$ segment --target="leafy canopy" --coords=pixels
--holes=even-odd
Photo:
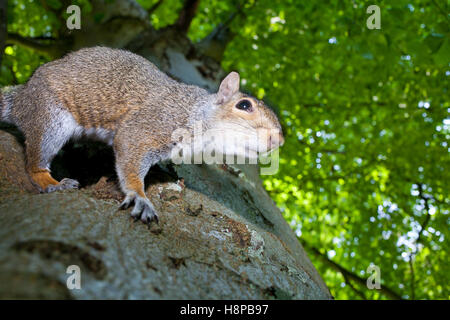
[[[444,1],[409,0],[375,1],[381,10],[381,30],[370,30],[366,27],[367,9],[374,1],[293,1],[248,0],[229,25],[235,36],[228,45],[222,64],[226,70],[239,70],[244,86],[259,98],[264,98],[278,109],[285,129],[286,142],[281,151],[281,162],[278,174],[264,177],[264,185],[306,247],[313,248],[311,258],[336,298],[387,298],[383,291],[367,289],[364,280],[368,276],[367,269],[372,263],[381,269],[381,283],[403,298],[450,298],[449,282],[449,155],[450,126],[448,90],[450,49],[448,4]],[[13,0],[8,2],[8,31],[27,36],[57,36],[61,26],[60,18],[47,8],[61,6],[60,1]],[[24,82],[39,65],[48,59],[18,46],[7,46],[0,72],[2,85]],[[188,32],[192,40],[199,41],[236,11],[237,1],[209,1],[203,0]],[[182,1],[166,0],[149,17],[155,29],[175,22]],[[149,8],[158,1],[138,0],[143,7]],[[89,1],[79,0],[84,10],[89,10]],[[348,276],[344,269],[360,278],[360,282]],[[330,260],[339,265],[341,269],[331,268]]]

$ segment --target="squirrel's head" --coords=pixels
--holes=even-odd
[[[230,153],[249,158],[253,158],[257,157],[258,153],[266,153],[280,146],[284,143],[284,139],[280,123],[274,112],[260,100],[245,94],[239,91],[240,79],[238,72],[231,72],[221,83],[218,91],[214,96],[215,99],[213,109],[212,120],[209,125],[209,129],[216,133],[215,138],[222,137],[222,141],[216,141],[215,144],[222,144],[228,155]]]

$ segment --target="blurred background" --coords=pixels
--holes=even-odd
[[[264,186],[281,210],[336,299],[450,299],[449,276],[449,154],[450,120],[449,114],[450,38],[449,2],[435,0],[351,1],[183,0],[9,0],[0,4],[1,86],[24,83],[38,66],[81,47],[97,45],[124,48],[145,56],[175,78],[214,90],[224,73],[236,69],[241,75],[241,85],[247,91],[271,105],[279,114],[287,141],[281,150],[280,169],[276,175],[263,176]],[[373,13],[366,13],[370,4],[380,7],[379,29],[368,29],[367,22]],[[379,267],[382,289],[368,289],[366,280],[373,274],[371,266]],[[80,29],[70,29],[67,24],[77,11],[66,11],[70,5],[78,5],[81,15]]]

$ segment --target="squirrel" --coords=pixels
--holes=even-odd
[[[76,180],[65,178],[58,182],[50,175],[50,165],[55,155],[69,140],[86,136],[96,138],[112,146],[115,157],[115,166],[121,189],[126,196],[119,208],[124,210],[134,203],[131,216],[146,223],[158,222],[158,214],[144,191],[144,179],[150,167],[171,157],[171,151],[176,144],[171,140],[171,135],[178,127],[193,130],[195,121],[202,121],[204,128],[219,131],[225,136],[246,136],[250,142],[245,148],[235,148],[240,154],[249,149],[259,152],[266,152],[281,146],[284,141],[281,126],[274,112],[261,101],[239,91],[240,78],[238,73],[232,71],[222,81],[216,93],[211,93],[200,87],[179,82],[166,75],[147,59],[125,50],[102,47],[91,47],[72,52],[59,59],[40,66],[25,84],[6,88],[0,95],[0,121],[15,124],[25,136],[26,170],[34,186],[41,192],[49,192],[80,187]],[[259,131],[271,132],[264,139],[258,138]]]

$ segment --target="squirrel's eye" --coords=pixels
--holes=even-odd
[[[242,110],[247,111],[251,111],[252,103],[248,100],[242,100],[236,104],[236,108]]]

